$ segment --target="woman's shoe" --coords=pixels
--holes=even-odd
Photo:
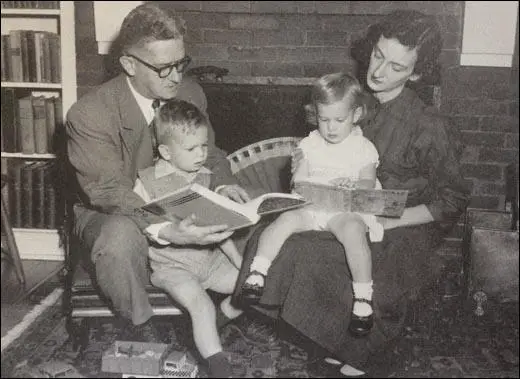
[[[258,303],[263,294],[264,287],[257,284],[253,284],[247,283],[247,279],[254,275],[258,275],[262,276],[265,286],[265,275],[255,270],[250,272],[247,278],[242,287],[241,296],[241,303],[248,305],[254,305]]]
[[[348,330],[349,330],[350,334],[357,338],[363,337],[369,334],[373,325],[373,313],[367,316],[359,316],[353,313],[352,313],[350,322]],[[367,299],[359,298],[355,298],[354,301],[357,302],[363,302],[369,304],[372,308],[372,301]]]

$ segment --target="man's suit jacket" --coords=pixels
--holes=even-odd
[[[66,127],[67,137],[67,154],[76,176],[80,189],[80,197],[84,207],[94,209],[104,213],[125,215],[130,217],[143,229],[153,223],[164,221],[139,209],[144,203],[142,199],[132,191],[139,170],[151,166],[153,162],[152,142],[149,127],[141,110],[130,89],[124,73],[88,93],[72,106],[67,115]],[[236,180],[231,173],[229,163],[226,159],[226,153],[215,146],[214,131],[210,128],[207,166],[215,173],[215,185],[228,184],[235,184]],[[187,76],[182,82],[176,97],[191,102],[205,112],[207,107],[206,98],[200,85]]]

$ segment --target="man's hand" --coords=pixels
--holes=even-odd
[[[177,245],[191,245],[189,244],[205,245],[218,243],[230,237],[233,232],[231,231],[227,231],[228,225],[197,226],[195,223],[196,221],[194,214],[177,223],[173,222],[163,227],[159,232],[158,237]]]
[[[243,188],[238,185],[226,185],[219,189],[218,193],[223,196],[225,196],[232,200],[239,203],[243,203],[247,202],[251,200],[248,194]]]

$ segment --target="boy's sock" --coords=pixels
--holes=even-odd
[[[208,373],[209,377],[222,378],[231,377],[233,373],[232,366],[228,359],[226,354],[222,351],[214,354],[206,358],[209,368]]]
[[[216,312],[216,321],[217,329],[221,329],[223,327],[232,320],[239,316],[243,313],[244,310],[238,309],[231,305],[231,297],[226,297],[220,304]]]
[[[271,260],[265,257],[261,256],[255,256],[252,263],[250,267],[250,272],[256,271],[266,276],[269,269],[271,265]],[[263,287],[264,285],[264,279],[259,275],[253,275],[247,278],[246,283]]]
[[[368,282],[353,282],[353,287],[354,297],[368,300],[372,301],[373,285],[373,281]],[[355,301],[353,307],[353,311],[352,311],[355,315],[364,317],[372,314],[373,310],[370,304],[363,302],[359,302]]]

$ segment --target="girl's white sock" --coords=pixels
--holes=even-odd
[[[266,276],[271,265],[272,261],[266,257],[260,256],[255,256],[250,267],[250,272],[257,271]],[[264,286],[264,278],[259,275],[252,275],[246,279],[246,283],[255,285]]]
[[[373,288],[373,281],[368,282],[353,282],[353,287],[354,297],[368,300],[372,300]],[[370,304],[362,302],[355,301],[353,308],[353,313],[358,316],[364,317],[368,316],[374,312]]]

